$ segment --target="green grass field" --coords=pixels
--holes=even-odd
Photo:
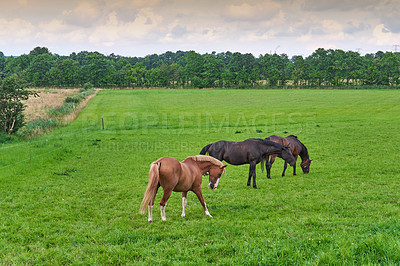
[[[205,264],[209,263],[243,265],[266,264],[389,264],[398,265],[400,261],[400,104],[400,91],[393,90],[109,90],[100,92],[70,125],[34,140],[0,144],[0,264]],[[212,218],[206,217],[194,193],[189,192],[186,218],[181,217],[181,193],[173,193],[166,207],[167,222],[161,221],[158,203],[153,210],[154,222],[149,225],[146,215],[139,215],[139,208],[147,182],[150,163],[162,156],[171,156],[182,160],[188,156],[198,154],[203,146],[218,140],[240,141],[251,137],[264,138],[272,134],[283,135],[295,134],[306,145],[312,161],[310,174],[304,175],[298,165],[298,176],[292,176],[292,167],[288,168],[286,177],[280,177],[284,162],[278,158],[273,166],[270,181],[257,165],[257,190],[246,186],[249,165],[227,167],[227,175],[223,176],[216,191],[207,188],[208,179],[204,176],[203,194]],[[160,189],[155,202],[160,200],[162,193]],[[102,131],[102,117],[105,127]]]

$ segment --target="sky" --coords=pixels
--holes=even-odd
[[[82,0],[0,0],[0,49],[6,56],[27,54],[37,46],[46,47],[54,54],[69,55],[73,52],[96,51],[106,55],[113,53],[117,55],[142,57],[152,54],[161,54],[167,51],[188,51],[193,50],[199,53],[226,52],[252,53],[257,56],[269,53],[286,54],[290,57],[296,55],[308,56],[318,48],[357,51],[361,54],[391,51],[400,51],[400,0],[218,0]]]

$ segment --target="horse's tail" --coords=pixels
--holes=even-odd
[[[201,152],[200,150],[200,155],[205,155],[208,150],[213,143],[212,143],[210,144],[209,144],[202,148]]]
[[[140,213],[144,215],[146,208],[154,198],[157,191],[158,184],[159,180],[159,169],[162,163],[158,162],[153,162],[151,165],[149,172],[149,182],[145,192],[144,197],[141,203],[140,209]]]
[[[266,160],[266,156],[261,156],[261,169],[263,173],[264,167],[264,165]]]

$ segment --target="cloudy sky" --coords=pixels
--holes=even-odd
[[[97,51],[107,55],[112,53],[127,56],[145,56],[149,54],[181,50],[186,51],[193,50],[199,53],[224,52],[228,51],[246,53],[250,52],[257,56],[261,54],[272,53],[307,56],[318,48],[350,50],[358,51],[362,54],[383,51],[400,51],[400,30],[400,0],[219,0],[57,0],[1,0],[0,9],[0,49],[6,56],[26,54],[38,46],[46,47],[53,53],[68,55],[73,52],[88,51]]]

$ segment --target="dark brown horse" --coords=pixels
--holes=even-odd
[[[284,145],[287,145],[291,151],[296,161],[300,154],[302,161],[300,165],[304,173],[309,173],[311,161],[309,157],[308,151],[304,144],[298,140],[297,136],[291,135],[284,137],[273,135],[265,139]],[[271,155],[270,161],[266,164],[267,174],[268,178],[270,178],[270,170],[277,156],[278,157],[282,157],[278,154]],[[285,160],[284,169],[282,173],[284,177],[287,166],[287,164]],[[296,175],[296,163],[293,166],[293,175]],[[267,157],[267,163],[269,158]]]
[[[214,190],[217,188],[219,180],[226,167],[223,163],[213,157],[201,155],[187,157],[184,161],[180,162],[176,159],[171,157],[162,157],[151,164],[149,175],[149,183],[146,189],[140,208],[140,213],[144,213],[147,206],[148,206],[148,221],[152,223],[152,211],[156,194],[160,186],[162,187],[164,191],[163,196],[160,202],[161,216],[162,221],[166,221],[165,210],[166,203],[172,192],[182,192],[182,206],[183,208],[182,217],[185,217],[185,208],[187,204],[187,192],[192,191],[195,193],[203,207],[206,215],[212,217],[209,212],[204,201],[201,188],[202,177],[205,173],[209,172],[209,187]]]
[[[292,166],[296,162],[288,147],[276,143],[268,140],[260,139],[248,139],[242,142],[222,141],[217,141],[206,146],[201,150],[200,154],[206,154],[207,151],[211,157],[212,156],[220,161],[224,160],[230,164],[235,165],[250,164],[249,175],[247,185],[250,186],[251,182],[251,177],[253,177],[253,188],[257,189],[256,180],[256,165],[261,162],[262,164],[266,160],[266,156],[274,154],[278,154]]]

